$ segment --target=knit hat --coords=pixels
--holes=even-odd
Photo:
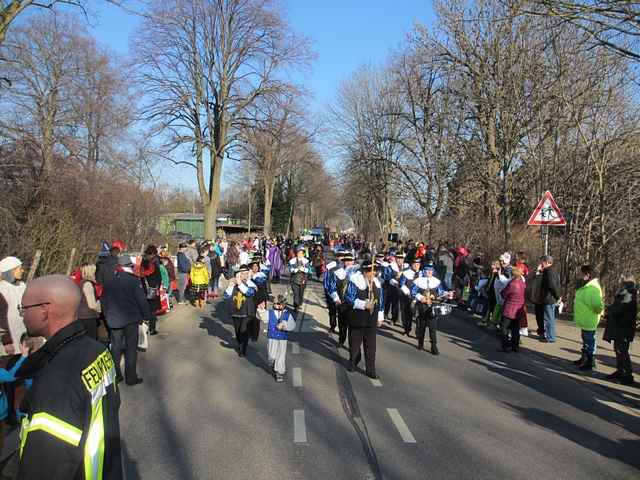
[[[0,261],[0,273],[7,272],[13,270],[22,265],[22,261],[16,257],[8,256]]]
[[[499,260],[503,262],[505,265],[509,265],[511,260],[511,254],[508,252],[504,252],[501,256],[500,254]]]

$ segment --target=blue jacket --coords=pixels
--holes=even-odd
[[[323,286],[325,294],[328,298],[335,299],[337,295],[337,280],[334,272],[336,266],[337,266],[335,262],[331,262],[331,263],[327,265],[327,269],[323,275]]]
[[[288,331],[295,329],[296,324],[295,320],[289,311],[285,309],[279,320],[276,316],[276,311],[272,309],[268,311],[268,331],[267,335],[269,339],[282,340],[288,340]],[[277,325],[283,321],[287,323],[287,324],[284,330],[278,330]]]
[[[182,273],[190,273],[191,269],[191,263],[189,259],[184,252],[178,252],[177,255],[177,267],[179,272]]]
[[[0,369],[0,383],[6,383],[16,381],[15,374],[22,364],[27,357],[21,356],[20,358],[13,366],[10,370]],[[8,401],[6,396],[4,392],[4,389],[0,388],[0,420],[5,420],[8,415]]]
[[[362,311],[364,308],[365,301],[361,298],[363,293],[368,289],[364,276],[359,272],[355,272],[350,278],[345,297],[345,303],[351,307],[353,311]],[[380,280],[376,277],[373,281],[373,286],[376,290],[376,294],[378,299],[378,305],[377,320],[381,323],[384,319],[384,292],[382,288]]]

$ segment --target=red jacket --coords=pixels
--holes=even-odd
[[[501,294],[504,300],[502,315],[507,318],[512,319],[519,319],[525,307],[525,283],[523,279],[514,277],[507,285]]]

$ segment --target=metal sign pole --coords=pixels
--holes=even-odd
[[[549,230],[550,226],[546,225],[542,228],[544,228],[544,255],[549,255]]]

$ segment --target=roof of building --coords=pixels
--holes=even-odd
[[[170,214],[163,215],[173,220],[191,220],[198,221],[196,220],[204,221],[204,213],[170,213]],[[230,218],[231,216],[230,214],[218,213],[216,218]]]

